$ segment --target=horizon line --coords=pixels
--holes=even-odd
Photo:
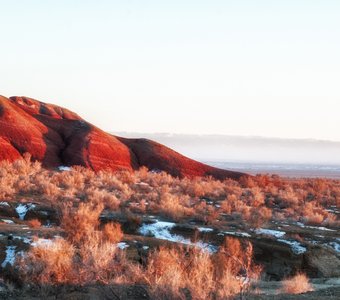
[[[127,134],[150,135],[161,135],[176,136],[174,135],[181,136],[186,136],[209,137],[226,137],[231,138],[254,139],[276,140],[281,141],[295,141],[316,142],[320,142],[333,143],[340,144],[340,140],[323,139],[315,138],[305,138],[283,137],[268,136],[256,135],[242,135],[228,134],[210,133],[212,134],[206,133],[201,134],[199,133],[183,133],[161,132],[149,132],[127,131],[118,131],[110,130],[109,133],[116,134]]]

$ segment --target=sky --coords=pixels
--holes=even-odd
[[[22,95],[63,106],[75,111],[87,120],[108,131],[157,132],[196,134],[217,134],[290,138],[327,139],[340,142],[340,17],[340,0],[260,0],[158,1],[126,0],[122,1],[50,0],[0,1],[0,94],[5,96]]]

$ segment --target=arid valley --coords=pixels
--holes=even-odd
[[[314,178],[286,178],[275,175],[250,175],[216,169],[193,161],[159,144],[146,140],[141,144],[136,141],[132,153],[137,153],[139,165],[129,165],[131,158],[125,162],[121,154],[110,150],[111,139],[118,139],[101,131],[74,114],[64,109],[27,98],[2,98],[0,125],[3,143],[8,145],[0,166],[0,253],[2,281],[0,288],[0,296],[9,299],[127,299],[224,299],[231,298],[264,299],[293,299],[303,297],[307,299],[336,299],[340,294],[340,235],[339,230],[340,180]],[[62,151],[51,152],[50,156],[38,157],[44,143],[33,143],[41,137],[38,130],[49,133],[45,148],[55,149],[61,139]],[[78,162],[67,161],[71,150]],[[85,127],[83,138],[73,143],[74,136],[78,138]],[[19,157],[10,157],[10,146]],[[105,168],[105,163],[111,156],[112,164]],[[120,157],[119,163],[115,163],[116,156]],[[125,144],[132,145],[127,138]]]

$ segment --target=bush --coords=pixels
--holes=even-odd
[[[294,276],[283,281],[282,283],[282,287],[281,289],[283,293],[290,294],[300,294],[305,293],[309,291],[313,291],[313,288],[309,282],[309,281],[308,277],[304,274],[303,273],[299,273]]]
[[[191,299],[225,299],[234,295],[246,292],[249,288],[252,281],[257,280],[261,270],[261,268],[252,262],[253,251],[250,242],[242,246],[238,240],[233,238],[228,238],[217,254],[212,255],[199,249],[194,247],[190,248],[180,247],[167,249],[162,247],[157,251],[152,252],[148,258],[148,263],[143,278],[145,282],[150,288],[152,296],[156,299],[186,299],[189,292]]]
[[[103,229],[103,235],[104,239],[112,243],[116,243],[120,242],[123,236],[123,233],[121,229],[121,225],[118,223],[106,223]]]
[[[39,228],[41,226],[41,222],[37,219],[32,219],[27,222],[30,227],[35,228]]]
[[[66,205],[62,209],[62,214],[61,227],[65,232],[69,241],[76,244],[80,244],[86,240],[93,232],[93,231],[97,229],[99,225],[99,216],[103,209],[103,205],[95,205],[91,203],[80,203],[77,209],[72,208],[70,204]]]
[[[59,238],[50,243],[41,243],[31,248],[27,255],[22,258],[19,262],[20,275],[25,281],[49,284],[59,284],[72,282],[75,275],[74,272],[75,271],[73,262],[75,251],[75,247],[67,241],[61,238]]]

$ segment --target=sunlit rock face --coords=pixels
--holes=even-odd
[[[42,162],[45,167],[50,167],[80,165],[90,168],[95,171],[104,170],[135,170],[142,166],[146,166],[151,170],[165,171],[172,175],[181,177],[210,176],[218,179],[231,178],[238,179],[244,174],[211,167],[188,158],[159,143],[145,139],[127,139],[109,134],[84,120],[75,113],[56,105],[48,104],[26,97],[13,97],[7,98],[0,96],[0,160],[6,160],[13,161],[19,158],[25,153],[30,153],[33,159]]]

